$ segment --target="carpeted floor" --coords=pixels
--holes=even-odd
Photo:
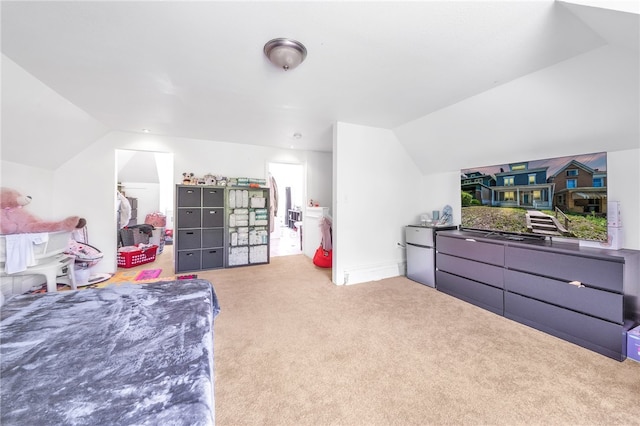
[[[154,262],[147,263],[128,268],[118,268],[116,272],[110,278],[91,284],[79,287],[79,289],[94,288],[101,288],[110,284],[119,284],[124,282],[145,283],[161,281],[172,280],[177,278],[174,271],[173,246],[166,244],[162,253],[158,253]],[[29,293],[46,293],[46,282],[30,290]],[[59,283],[57,287],[59,291],[71,290],[70,285]]]
[[[155,281],[159,278],[163,271],[159,269],[144,269],[142,270],[119,270],[108,280],[104,282],[104,284],[126,282]],[[162,279],[166,280],[168,278],[173,278],[173,274],[171,277],[166,277]]]
[[[491,313],[402,277],[349,286],[336,286],[331,283],[331,270],[316,268],[304,255],[271,258],[271,264],[198,272],[198,277],[212,281],[222,308],[215,324],[216,425],[427,425],[640,425],[637,409],[640,392],[640,363],[629,359],[621,363]],[[162,268],[163,279],[174,279],[172,250],[168,250],[153,263],[119,272],[135,274],[144,269]]]
[[[213,283],[221,303],[221,312],[215,323],[216,389],[216,425],[397,425],[486,424],[505,425],[640,425],[637,408],[640,392],[640,363],[630,360],[621,363],[486,311],[401,277],[350,286],[335,286],[330,281],[330,270],[316,268],[304,255],[272,258],[269,265],[199,272],[199,277],[209,279]]]

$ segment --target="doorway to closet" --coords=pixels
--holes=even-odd
[[[159,246],[155,263],[165,260],[167,265],[172,265],[173,251],[172,246],[164,244],[166,231],[170,233],[173,228],[174,189],[173,178],[173,153],[116,149],[117,205],[117,230],[115,234],[118,239],[118,245],[126,243],[121,238],[120,230],[125,227],[144,227],[147,215],[158,213],[165,216],[166,222],[164,227],[154,226],[149,242]],[[148,264],[149,268],[153,268],[155,264]]]
[[[304,209],[304,172],[303,165],[284,163],[268,163],[270,183],[272,187],[271,214],[272,225],[270,239],[270,257],[302,254],[302,213]]]

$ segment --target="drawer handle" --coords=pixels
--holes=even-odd
[[[187,211],[184,213],[189,214],[193,214],[193,211]]]
[[[193,232],[186,232],[187,235],[192,235],[195,233]]]
[[[213,250],[208,252],[211,254],[216,253],[218,252],[215,250]]]
[[[191,194],[195,192],[192,190],[187,190],[187,193]]]
[[[213,190],[208,193],[212,194],[216,194],[218,192],[215,190]]]
[[[195,254],[191,253],[187,253],[186,256],[192,256]]]
[[[579,281],[572,281],[567,284],[569,284],[575,286],[579,288],[584,288],[585,286]]]
[[[209,214],[214,214],[218,213],[214,210],[215,211],[210,211]]]

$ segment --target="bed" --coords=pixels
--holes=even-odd
[[[220,309],[213,286],[206,280],[195,279],[144,284],[128,283],[84,290],[16,296],[7,301],[0,312],[0,424],[135,425],[206,425],[215,423],[214,393],[213,322]]]

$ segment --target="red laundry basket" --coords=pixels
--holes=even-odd
[[[158,247],[157,245],[153,245],[148,248],[130,251],[118,252],[117,263],[118,263],[118,267],[129,268],[148,263],[155,261]]]

